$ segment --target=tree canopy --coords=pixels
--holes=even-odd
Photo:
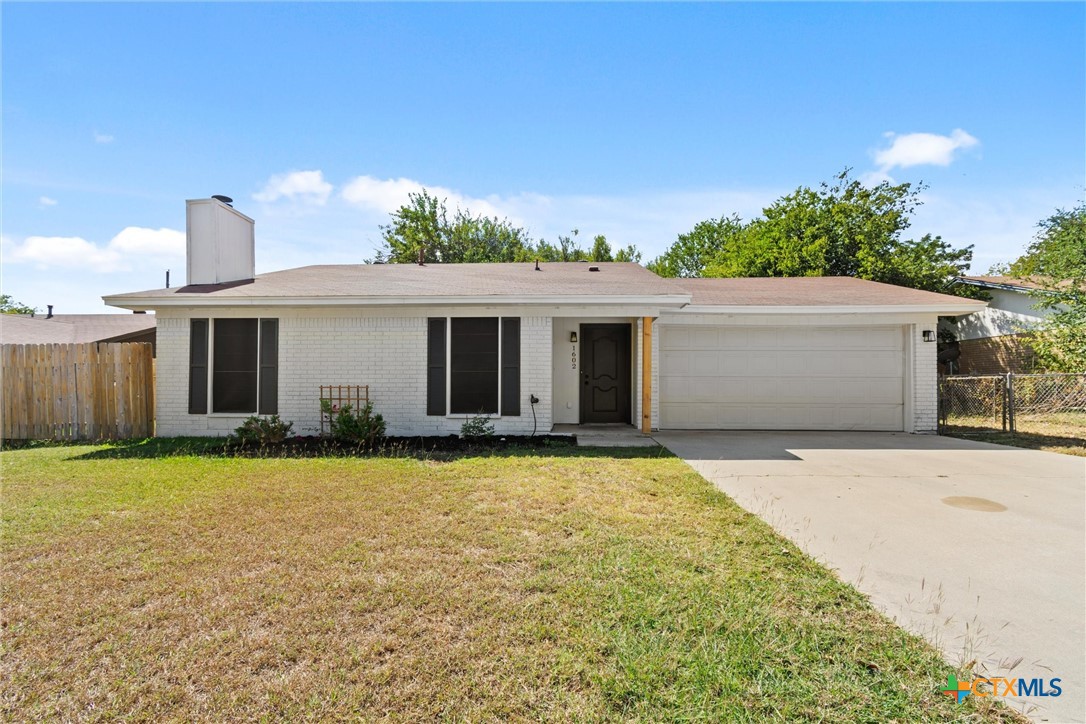
[[[1032,343],[1041,363],[1046,369],[1069,372],[1086,372],[1086,201],[1069,210],[1061,209],[1038,223],[1038,232],[1022,257],[1009,266],[1008,275],[1032,281],[1042,288],[1033,294],[1038,308],[1047,311],[1045,323],[1035,333]]]
[[[918,240],[903,238],[924,187],[884,182],[870,187],[851,177],[848,168],[816,189],[804,186],[784,196],[763,210],[763,216],[746,222],[734,215],[701,222],[688,234],[682,234],[666,252],[649,264],[649,268],[664,276],[744,277],[757,276],[848,276],[941,292],[975,295],[976,290],[953,285],[954,278],[965,273],[972,258],[972,245],[957,249],[937,236],[927,235]]]
[[[589,249],[581,248],[575,240],[579,233],[576,229],[566,236],[559,236],[555,245],[544,240],[533,241],[527,231],[505,219],[472,214],[467,210],[458,208],[451,214],[444,201],[424,190],[410,194],[408,203],[391,213],[390,223],[381,226],[382,242],[374,261],[381,263],[465,263],[549,261],[640,261],[641,253],[632,245],[614,251],[604,235],[597,235]]]
[[[4,294],[0,294],[0,313],[7,314],[34,314],[37,310],[36,308],[14,301],[10,295]]]

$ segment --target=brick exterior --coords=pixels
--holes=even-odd
[[[1036,356],[1028,341],[1028,335],[1017,334],[960,341],[960,356],[957,362],[956,374],[988,374],[1027,373],[1034,372],[1036,367]]]
[[[213,313],[190,310],[160,310],[157,319],[157,435],[221,436],[232,432],[247,415],[188,415],[189,318],[194,317],[272,317],[280,319],[279,360],[279,415],[292,423],[298,434],[315,434],[319,428],[318,387],[323,384],[368,384],[375,409],[385,417],[390,435],[441,435],[457,433],[465,417],[431,417],[426,415],[426,317],[443,315],[439,309],[410,315],[391,312],[378,316],[348,311],[327,312],[276,308],[234,308]],[[552,380],[553,334],[551,317],[521,317],[521,416],[495,418],[496,431],[506,434],[527,434],[533,431],[532,409],[527,398],[534,393],[541,401],[535,405],[537,432],[548,433],[552,425]],[[937,429],[937,344],[922,341],[922,330],[935,329],[936,317],[902,325],[906,335],[906,386],[911,392],[906,401],[906,431],[932,433]],[[660,326],[654,325],[652,340],[652,428],[659,427]],[[641,356],[639,350],[641,320],[636,323],[633,424],[640,425]],[[515,308],[487,311],[494,316],[517,316]]]
[[[910,431],[907,419],[906,431],[918,433],[936,433],[938,428],[938,390],[937,343],[923,341],[923,330],[937,330],[937,317],[933,316],[926,322],[918,324],[904,325],[908,337],[905,352],[912,357],[911,364],[906,365],[906,376],[912,375],[912,428]],[[909,406],[906,404],[906,415],[909,416]],[[908,389],[908,379],[906,379],[906,389]]]
[[[369,385],[374,409],[386,418],[389,435],[444,435],[459,432],[465,416],[435,417],[426,416],[426,316],[368,316],[361,314],[324,315],[278,309],[236,310],[214,316],[246,316],[277,317],[280,321],[279,356],[279,416],[293,423],[296,434],[314,434],[319,431],[319,385]],[[157,434],[161,436],[189,435],[202,436],[226,435],[234,430],[247,415],[188,415],[189,316],[169,317],[161,313],[158,326],[159,364],[157,376]],[[494,418],[497,433],[527,434],[533,431],[532,409],[528,397],[532,393],[541,400],[535,406],[538,432],[548,432],[551,427],[551,319],[547,317],[521,317],[521,416]],[[206,316],[192,312],[191,317]]]

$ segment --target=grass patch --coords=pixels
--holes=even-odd
[[[933,649],[877,614],[862,597],[717,491],[679,460],[635,449],[514,453],[440,461],[412,458],[262,460],[177,454],[107,456],[124,446],[65,446],[16,450],[0,453],[3,475],[3,719],[455,719],[936,721],[1012,717],[1006,710],[955,704],[937,692],[951,670]]]
[[[1014,433],[990,429],[999,426],[999,421],[976,418],[954,418],[954,424],[940,429],[940,434],[972,440],[1086,457],[1086,412],[1070,412],[1035,414],[1022,414],[1017,417]]]

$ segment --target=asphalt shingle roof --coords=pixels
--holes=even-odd
[[[694,305],[754,306],[847,306],[886,305],[890,306],[929,305],[952,302],[959,306],[964,300],[959,297],[848,277],[757,277],[749,278],[677,279],[677,283],[692,295]]]
[[[672,280],[662,279],[638,264],[630,262],[594,263],[541,263],[537,272],[533,262],[522,263],[322,265],[309,266],[261,274],[250,282],[172,288],[116,295],[120,299],[127,297],[175,297],[193,295],[221,298],[272,297],[423,297],[599,295],[608,296],[685,294]]]
[[[89,314],[55,315],[51,318],[4,314],[0,316],[0,344],[61,344],[106,341],[154,330],[156,325],[155,316],[150,314]]]

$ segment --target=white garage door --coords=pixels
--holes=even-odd
[[[904,334],[901,326],[863,327],[751,327],[662,325],[660,335],[660,427],[664,429],[734,429],[865,430],[899,431],[903,429],[904,371]]]

